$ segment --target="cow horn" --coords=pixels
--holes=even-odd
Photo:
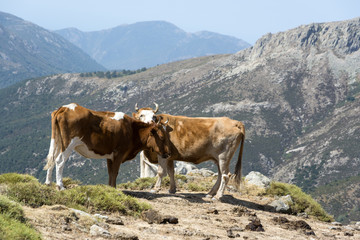
[[[159,108],[158,104],[154,102],[155,106],[155,110],[152,111],[155,113],[157,113]]]
[[[137,102],[135,105],[135,109],[138,113],[139,110]]]
[[[167,117],[167,120],[163,123],[164,125],[168,124],[169,120]]]

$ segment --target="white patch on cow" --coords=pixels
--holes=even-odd
[[[112,118],[111,116],[111,119],[118,120],[124,119],[124,115],[126,115],[122,112],[115,112],[115,114]]]
[[[140,114],[139,120],[145,123],[149,123],[153,122],[153,118],[155,114],[153,111],[154,110],[142,110]]]
[[[77,106],[77,104],[73,103],[70,104],[62,106],[68,108],[69,108],[69,109],[74,111]]]
[[[87,158],[98,159],[113,159],[113,153],[103,155],[97,154],[89,149],[85,143],[81,141],[81,139],[77,137],[75,137],[71,142],[75,141],[74,142],[75,144],[74,150],[76,151],[83,156]],[[70,142],[70,144],[69,147],[71,144]]]

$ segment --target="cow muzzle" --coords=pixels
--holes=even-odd
[[[166,153],[165,153],[160,156],[165,159],[166,159],[170,157],[170,154]]]

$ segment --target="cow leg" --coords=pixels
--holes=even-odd
[[[165,158],[164,161],[167,162],[167,169],[170,180],[170,186],[169,193],[174,194],[176,193],[176,186],[174,170],[174,161],[170,160],[168,162]],[[159,156],[159,160],[160,162],[160,158]]]
[[[121,160],[119,159],[107,159],[107,164],[108,170],[109,180],[108,184],[113,187],[116,188],[116,180],[119,170],[121,162]]]
[[[221,178],[221,180],[219,188],[214,198],[216,199],[220,199],[223,195],[227,184],[229,180],[229,166],[231,158],[228,160],[227,161],[225,157],[221,157],[220,155],[219,161],[219,165],[220,169],[218,177],[220,176]],[[225,153],[224,155],[226,155]]]
[[[206,196],[206,198],[212,198],[217,192],[219,188],[221,180],[221,174],[220,167],[217,161],[216,163],[218,170],[218,176],[217,180],[215,184]]]
[[[140,154],[140,178],[142,178],[147,177],[145,173],[146,169],[144,168],[146,168],[145,157],[144,151],[141,151]]]
[[[150,163],[150,162],[146,156],[143,150],[140,154],[140,178],[149,177],[153,177],[157,175],[157,166],[154,164]]]
[[[59,189],[60,190],[64,190],[63,181],[62,182],[63,176],[63,171],[66,160],[69,158],[71,151],[71,149],[66,149],[65,151],[59,154],[55,161],[56,165],[56,184]]]
[[[152,192],[159,192],[160,188],[161,190],[161,185],[162,179],[165,175],[166,177],[167,172],[166,169],[167,171],[166,159],[164,159],[160,157],[158,157],[158,164],[157,179],[156,183]]]
[[[65,189],[64,188],[62,178],[63,180],[63,171],[66,160],[67,160],[72,152],[75,148],[77,146],[81,143],[80,139],[76,137],[70,141],[65,150],[58,155],[55,161],[56,167],[56,181],[57,187],[61,190]]]
[[[45,184],[48,185],[50,185],[52,180],[52,173],[55,166],[56,165],[52,165],[52,166],[48,168],[46,178]]]

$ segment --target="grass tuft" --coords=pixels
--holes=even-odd
[[[6,197],[7,196],[0,195],[0,214],[2,214],[19,221],[24,223],[25,221],[24,213],[22,208],[20,204],[13,201]]]
[[[38,180],[34,177],[30,175],[24,174],[11,173],[8,173],[0,175],[0,184],[11,184],[22,183],[31,182],[38,183]]]
[[[69,179],[65,179],[65,186],[71,186],[71,188],[62,191],[58,191],[55,185],[48,186],[40,184],[35,178],[17,174],[11,174],[4,177],[0,175],[0,179],[8,179],[2,182],[7,185],[5,192],[8,198],[31,207],[39,207],[43,205],[48,205],[61,204],[69,207],[92,212],[96,211],[117,212],[127,215],[131,215],[138,216],[142,211],[152,208],[149,204],[140,202],[136,198],[126,195],[121,191],[106,185],[93,185],[77,186],[80,182]]]
[[[34,229],[32,228],[27,224],[22,223],[22,222],[8,216],[4,214],[0,214],[0,239],[17,239],[36,240],[40,240],[41,238],[40,234]]]

